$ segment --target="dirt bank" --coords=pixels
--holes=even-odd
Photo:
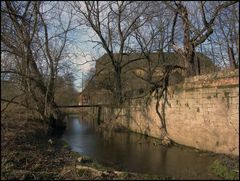
[[[1,139],[1,180],[12,179],[23,180],[27,179],[34,180],[46,179],[53,180],[61,180],[100,179],[170,179],[174,178],[169,178],[151,175],[131,173],[127,172],[119,172],[111,168],[107,168],[99,164],[95,161],[85,157],[83,157],[77,153],[71,151],[69,147],[62,141],[59,138],[46,136],[44,127],[38,120],[19,120],[7,118],[3,120],[7,122],[7,129],[5,126],[2,130]]]

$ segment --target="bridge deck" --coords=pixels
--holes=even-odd
[[[83,107],[100,107],[105,105],[66,105],[68,106],[64,105],[60,105],[60,106],[57,107],[60,108],[76,108],[80,107],[78,108]]]

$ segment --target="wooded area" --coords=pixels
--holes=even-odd
[[[159,116],[160,124],[167,134],[167,129],[164,116],[161,112],[167,102],[168,87],[172,74],[181,80],[187,77],[199,75],[207,72],[205,67],[214,72],[221,70],[233,70],[239,68],[239,1],[71,1],[67,2],[47,1],[1,1],[1,129],[7,134],[13,125],[17,126],[21,122],[36,122],[42,126],[45,135],[56,135],[67,127],[64,121],[67,112],[60,110],[59,106],[75,105],[79,103],[78,97],[88,91],[101,96],[103,91],[110,92],[108,99],[113,99],[112,105],[120,107],[130,100],[137,97],[129,90],[135,86],[133,82],[137,79],[143,81],[147,88],[143,90],[144,96],[153,96],[156,100],[156,112]],[[96,67],[87,72],[87,77],[83,78],[83,66],[93,61]],[[86,47],[90,52],[85,52],[83,39],[87,39],[94,47]],[[87,53],[92,54],[91,59],[85,61],[83,57],[79,57],[80,53]],[[81,93],[76,87],[76,81],[82,82]],[[97,51],[101,52],[99,57],[93,58]],[[137,71],[129,72],[138,66]],[[101,57],[105,57],[102,63],[100,62]],[[22,130],[24,126],[20,126]]]
[[[161,2],[161,1],[149,3],[145,2],[84,2],[55,3],[43,2],[2,2],[1,13],[1,40],[2,44],[1,53],[1,82],[12,84],[16,84],[19,89],[19,95],[15,95],[8,99],[1,97],[2,101],[10,103],[17,103],[14,99],[25,96],[25,102],[18,103],[40,114],[42,120],[46,121],[53,129],[63,126],[61,113],[58,109],[55,101],[56,83],[58,78],[64,75],[68,67],[72,66],[67,56],[72,52],[69,48],[71,31],[80,30],[84,26],[88,27],[94,31],[97,36],[93,41],[97,46],[101,46],[110,58],[114,72],[114,80],[113,84],[114,92],[114,96],[118,104],[124,103],[124,96],[122,90],[122,75],[126,66],[134,62],[144,59],[148,61],[147,78],[141,77],[158,88],[161,84],[155,86],[151,78],[156,68],[150,67],[153,61],[149,55],[155,52],[176,52],[184,61],[185,76],[195,75],[200,73],[199,60],[195,57],[196,51],[209,54],[216,67],[225,68],[229,67],[233,69],[238,67],[239,40],[238,19],[239,21],[238,5],[235,1],[221,2],[208,2],[204,1],[194,2]],[[123,56],[132,54],[137,52],[140,55],[127,61],[123,61]],[[73,76],[78,72],[70,72]],[[113,55],[118,52],[118,56]]]

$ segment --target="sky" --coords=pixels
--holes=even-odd
[[[84,79],[86,79],[86,77],[90,70],[95,68],[95,61],[99,58],[104,54],[104,50],[99,47],[94,47],[97,45],[96,44],[90,41],[90,40],[93,35],[93,33],[91,29],[86,27],[83,27],[78,30],[74,32],[71,33],[70,38],[74,40],[74,41],[70,51],[74,53],[72,60],[74,64],[75,64],[77,68],[74,72],[75,80],[74,84],[77,90],[80,91],[82,90],[82,74]]]
[[[89,41],[94,40],[98,40],[97,36],[92,36],[95,34],[92,29],[84,25],[80,26],[77,31],[75,31],[71,32],[69,37],[73,40],[72,45],[70,49],[73,54],[72,56],[72,60],[75,65],[76,65],[77,69],[74,73],[76,80],[74,83],[78,91],[81,91],[82,85],[82,80],[85,77],[81,75],[87,75],[90,69],[91,69],[95,67],[95,60],[96,60],[102,56],[105,52],[102,47],[94,47],[97,45],[94,43]],[[198,15],[196,11],[198,7],[196,6],[195,2],[193,2],[188,5],[191,6],[190,10],[191,17],[194,17],[196,20]],[[206,39],[206,43],[205,41],[202,46],[204,50],[206,54],[210,49],[211,48],[208,41]],[[200,48],[199,46],[197,50],[201,49]]]
[[[93,35],[95,34],[93,30],[83,24],[83,25],[79,26],[75,29],[68,32],[68,39],[70,40],[68,46],[66,50],[67,54],[67,60],[70,61],[74,68],[64,70],[64,73],[69,72],[73,73],[75,79],[74,83],[75,87],[78,91],[82,91],[82,74],[84,79],[88,73],[91,69],[95,68],[95,60],[102,56],[104,53],[103,49],[99,48],[93,48],[97,45],[89,40],[97,40],[97,37]],[[72,8],[71,2],[52,2],[45,2],[42,7],[42,11],[47,13],[46,14],[47,19],[50,19],[49,23],[54,26],[50,26],[49,33],[53,35],[57,32],[61,32],[64,30],[56,28],[59,22],[57,18],[55,22],[50,18],[61,13],[61,20],[63,25],[67,28],[70,16],[70,12]],[[77,16],[73,16],[72,23],[72,27],[79,25],[79,20]],[[54,5],[56,7],[56,13],[49,11]]]

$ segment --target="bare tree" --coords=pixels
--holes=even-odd
[[[237,13],[239,5],[235,4],[229,8],[224,10],[217,19],[216,24],[217,29],[214,34],[214,38],[216,46],[221,46],[222,51],[226,52],[226,60],[227,58],[231,69],[235,69],[239,66],[237,61],[239,58],[238,53],[239,55],[239,13]],[[223,57],[225,57],[224,54]]]
[[[139,60],[142,57],[139,57],[125,61],[123,57],[128,55],[132,52],[130,36],[134,30],[140,27],[144,24],[146,20],[141,16],[148,6],[145,6],[148,4],[141,5],[141,3],[127,1],[119,2],[121,1],[108,2],[88,1],[83,3],[81,2],[74,2],[73,5],[76,11],[83,19],[88,27],[91,27],[98,37],[98,40],[93,40],[98,44],[105,50],[111,62],[114,72],[114,94],[118,104],[122,104],[124,100],[122,82],[122,72],[123,68],[132,62]]]
[[[169,17],[170,12],[166,10],[164,4],[158,2],[157,4],[153,3],[153,7],[151,7],[151,13],[146,13],[148,21],[143,25],[145,26],[139,28],[134,31],[134,36],[144,57],[147,62],[147,66],[140,69],[145,73],[142,75],[135,75],[150,85],[151,93],[154,93],[157,100],[156,103],[156,111],[160,119],[163,132],[167,133],[167,129],[164,115],[164,111],[167,100],[167,93],[169,81],[169,77],[174,70],[177,69],[186,70],[187,75],[195,75],[196,73],[200,73],[199,65],[195,59],[195,48],[200,45],[212,34],[214,22],[220,11],[235,3],[233,2],[228,2],[218,5],[214,11],[211,19],[207,21],[203,2],[197,4],[201,7],[198,10],[202,17],[201,22],[197,21],[199,20],[195,15],[190,18],[189,15],[191,6],[186,6],[181,2],[176,2],[174,8],[174,5],[167,2],[165,5],[171,8],[175,14],[173,20],[171,38],[169,42],[176,52],[182,56],[184,60],[185,67],[182,67],[176,64],[172,65],[168,61],[164,66],[156,63],[160,61],[164,62],[165,57],[163,52],[169,44],[164,42],[168,39],[163,37],[167,37],[169,28],[169,22],[166,15]],[[180,14],[183,26],[178,27],[180,31],[183,28],[183,48],[180,48],[175,42],[175,33],[177,26],[177,19]],[[158,78],[154,80],[154,77],[157,73],[157,67],[161,66],[163,67],[161,76],[158,73]],[[154,52],[158,52],[159,57],[150,56]],[[198,24],[198,28],[194,27]],[[159,20],[157,22],[153,20]],[[202,24],[205,27],[201,27]],[[161,107],[161,111],[158,109]]]
[[[147,106],[150,98],[155,97],[156,101],[155,109],[158,116],[160,120],[160,128],[162,129],[162,133],[161,138],[166,140],[167,136],[167,127],[165,119],[165,107],[168,102],[167,100],[168,90],[169,78],[172,72],[176,69],[183,69],[183,67],[178,66],[177,63],[174,65],[170,62],[166,61],[164,52],[168,51],[168,32],[170,21],[169,11],[165,7],[164,3],[160,2],[153,2],[150,9],[142,16],[146,16],[147,21],[143,26],[135,30],[133,35],[140,50],[139,50],[143,56],[146,62],[143,67],[137,67],[141,70],[142,74],[135,73],[136,77],[144,81],[148,86],[148,88],[144,96],[147,97]]]
[[[173,4],[169,2],[166,2],[166,4],[175,14],[174,19],[173,17],[172,32],[172,37],[170,43],[171,43],[173,48],[178,54],[182,56],[185,62],[185,67],[187,68],[186,75],[195,75],[198,71],[198,69],[195,58],[195,48],[203,43],[213,32],[213,27],[216,19],[219,15],[221,11],[222,11],[228,7],[236,3],[236,1],[230,1],[224,2],[219,4],[214,7],[213,13],[209,14],[206,13],[206,9],[205,4],[207,2],[201,1],[199,3],[199,9],[201,13],[202,24],[202,28],[198,29],[194,27],[194,22],[192,22],[189,16],[190,10],[192,8],[190,2],[188,5],[188,2],[184,3],[181,1],[177,1]],[[182,49],[179,45],[178,46],[174,40],[175,31],[176,27],[176,23],[178,18],[179,15],[180,17],[182,22],[183,34],[183,45]]]
[[[1,25],[1,40],[3,49],[2,49],[1,54],[14,58],[13,67],[3,71],[1,69],[1,75],[4,73],[9,73],[16,74],[20,79],[20,84],[27,96],[33,100],[35,104],[37,112],[41,115],[42,119],[49,124],[49,130],[55,131],[55,130],[64,128],[63,115],[57,106],[54,99],[55,87],[55,81],[59,71],[59,66],[64,57],[64,53],[68,39],[67,38],[68,33],[72,27],[71,22],[72,17],[71,12],[66,27],[61,18],[61,12],[56,9],[57,17],[53,17],[53,13],[51,14],[54,8],[61,7],[56,4],[47,4],[50,6],[45,6],[45,4],[38,1],[34,2],[30,1],[26,2],[15,2],[5,1],[2,5],[1,10],[3,23]],[[46,17],[50,18],[52,22],[48,22]],[[54,30],[54,24],[57,28]],[[51,7],[48,10],[47,7]]]

